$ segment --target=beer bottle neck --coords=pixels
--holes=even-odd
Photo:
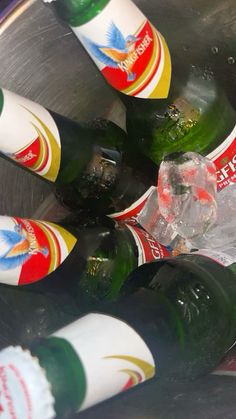
[[[78,355],[70,342],[65,339],[52,336],[37,342],[31,346],[31,354],[37,358],[41,367],[46,373],[47,380],[50,384],[52,393],[54,400],[54,406],[56,413],[56,417],[62,417],[67,412],[73,413],[79,410],[85,396],[86,388],[86,380],[84,368]]]
[[[104,7],[108,4],[110,0],[100,0],[96,1],[92,0],[58,0],[53,3],[60,17],[72,26],[78,26],[90,21],[98,14],[102,11]]]

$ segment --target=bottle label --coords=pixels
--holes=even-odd
[[[52,223],[4,216],[0,216],[0,282],[12,285],[22,285],[32,283],[44,277],[55,270],[62,263],[72,250],[76,242],[76,238],[70,233],[63,228]]]
[[[1,152],[18,163],[45,178],[53,182],[56,180],[60,168],[61,152],[60,135],[54,120],[48,111],[40,105],[6,90],[2,89],[0,92],[2,94],[3,106],[0,116],[0,148]]]
[[[208,249],[201,249],[197,251],[194,252],[194,254],[199,254],[210,258],[221,265],[226,267],[231,265],[236,262],[236,249],[235,247],[231,247],[226,249],[222,252],[216,250]]]
[[[154,376],[155,372],[155,365],[153,357],[148,347],[138,333],[127,324],[117,318],[102,314],[92,313],[80,319],[68,326],[55,333],[53,336],[65,339],[69,342],[78,354],[84,368],[86,379],[86,395],[79,410],[83,410],[93,405],[109,398],[138,384]]]
[[[212,152],[206,156],[213,161],[216,166],[217,170],[217,186],[218,190],[223,189],[231,183],[236,183],[236,124],[232,131],[226,139],[226,140],[222,142],[220,146],[218,147]]]
[[[139,227],[126,224],[126,226],[132,234],[138,249],[138,266],[139,266],[147,262],[166,257],[170,257],[170,252],[162,245],[155,240],[150,234]]]
[[[78,27],[71,27],[108,82],[116,89],[125,94],[141,98],[167,98],[169,92],[171,76],[171,62],[169,50],[165,40],[161,34],[154,28],[143,14],[131,0],[111,0],[100,14],[87,23]]]
[[[122,211],[115,213],[107,215],[115,221],[120,222],[127,222],[131,224],[134,223],[135,225],[138,216],[141,211],[146,203],[148,198],[153,191],[153,190],[157,188],[155,186],[151,186],[140,198],[129,207]]]

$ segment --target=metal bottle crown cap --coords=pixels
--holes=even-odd
[[[51,392],[50,385],[47,379],[44,371],[36,358],[32,356],[28,350],[24,350],[20,347],[14,347],[10,346],[0,352],[0,391],[1,397],[0,399],[1,419],[8,419],[13,416],[19,419],[24,419],[28,418],[37,419],[51,419],[55,418],[54,399]]]

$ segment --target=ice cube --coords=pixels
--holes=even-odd
[[[161,163],[158,178],[158,197],[159,209],[161,214],[168,224],[170,224],[175,232],[184,238],[188,239],[193,237],[202,235],[215,223],[217,210],[216,195],[217,186],[216,179],[216,169],[213,162],[197,153],[193,152],[177,153],[167,156],[165,160]]]
[[[157,240],[157,241],[166,246],[170,244],[176,235],[176,234],[172,227],[165,219],[161,214],[159,209],[158,202],[158,192],[156,187],[150,195],[144,206],[142,210],[139,214],[137,220],[139,224]]]
[[[236,222],[235,218],[236,210],[236,184],[232,183],[228,187],[223,189],[218,192],[216,197],[217,205],[217,216],[215,224],[210,227],[201,237],[197,237],[190,240],[192,245],[197,248],[220,248],[223,250],[226,246],[236,244]]]

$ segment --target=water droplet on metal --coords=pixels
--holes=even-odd
[[[211,49],[212,53],[214,54],[218,54],[219,50],[220,49],[216,46],[213,46]]]
[[[230,57],[229,56],[227,60],[230,65],[234,64],[235,62],[235,58],[231,56]]]
[[[213,79],[214,78],[214,74],[212,70],[207,68],[206,68],[203,73],[202,75],[202,79],[206,80],[210,80],[209,81]]]

